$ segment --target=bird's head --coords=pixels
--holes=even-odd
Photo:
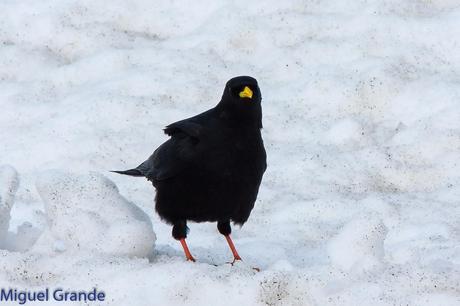
[[[244,103],[249,104],[260,103],[261,99],[260,90],[258,86],[257,80],[251,77],[247,76],[240,76],[231,79],[227,82],[224,97],[227,93],[235,103]]]
[[[261,128],[261,120],[262,116],[261,111],[261,101],[262,99],[260,90],[256,79],[248,76],[239,76],[229,80],[226,84],[221,102],[219,104],[223,115],[232,119],[235,121],[240,122],[245,124],[250,123],[255,123]]]

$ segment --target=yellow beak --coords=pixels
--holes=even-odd
[[[253,91],[247,86],[245,86],[243,90],[243,92],[242,90],[239,94],[239,96],[242,98],[249,98],[251,99],[253,95]]]

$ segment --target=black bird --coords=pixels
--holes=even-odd
[[[266,169],[266,154],[261,135],[262,122],[261,93],[256,79],[248,76],[240,76],[231,79],[227,82],[220,102],[213,108],[196,116],[170,124],[163,130],[171,138],[160,145],[148,159],[136,168],[124,171],[112,171],[121,174],[148,178],[156,189],[155,208],[160,217],[165,221],[173,225],[172,236],[181,242],[187,260],[195,261],[189,250],[185,240],[187,236],[187,221],[204,222],[217,222],[217,227],[220,233],[225,236],[235,260],[241,260],[230,237],[231,231],[230,221],[242,225],[246,222],[254,206],[263,174]]]

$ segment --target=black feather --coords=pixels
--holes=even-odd
[[[109,171],[112,172],[120,174],[132,176],[139,177],[145,176],[137,169],[129,169],[131,170],[119,171]]]

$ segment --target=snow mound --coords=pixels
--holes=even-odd
[[[381,265],[384,255],[384,241],[387,234],[387,228],[379,218],[361,218],[355,219],[345,225],[337,235],[330,241],[328,246],[329,254],[333,264],[344,270],[367,270]]]
[[[39,194],[44,203],[48,221],[48,227],[35,245],[35,250],[46,251],[52,250],[56,252],[75,251],[85,251],[118,255],[123,255],[144,257],[151,254],[156,238],[149,218],[141,209],[121,196],[115,184],[104,176],[94,172],[87,174],[78,174],[59,171],[49,171],[39,176],[36,182],[36,187]]]
[[[19,184],[19,176],[15,168],[8,165],[4,165],[0,167],[0,249],[3,249],[11,251],[24,251],[30,248],[36,241],[40,234],[40,230],[27,221],[17,226],[16,232],[9,231],[11,216],[11,212],[15,202],[15,197]]]
[[[0,246],[3,246],[8,235],[8,231],[10,220],[10,213],[14,202],[14,198],[19,184],[19,180],[17,171],[13,167],[6,165],[2,165],[4,166],[0,166]]]

